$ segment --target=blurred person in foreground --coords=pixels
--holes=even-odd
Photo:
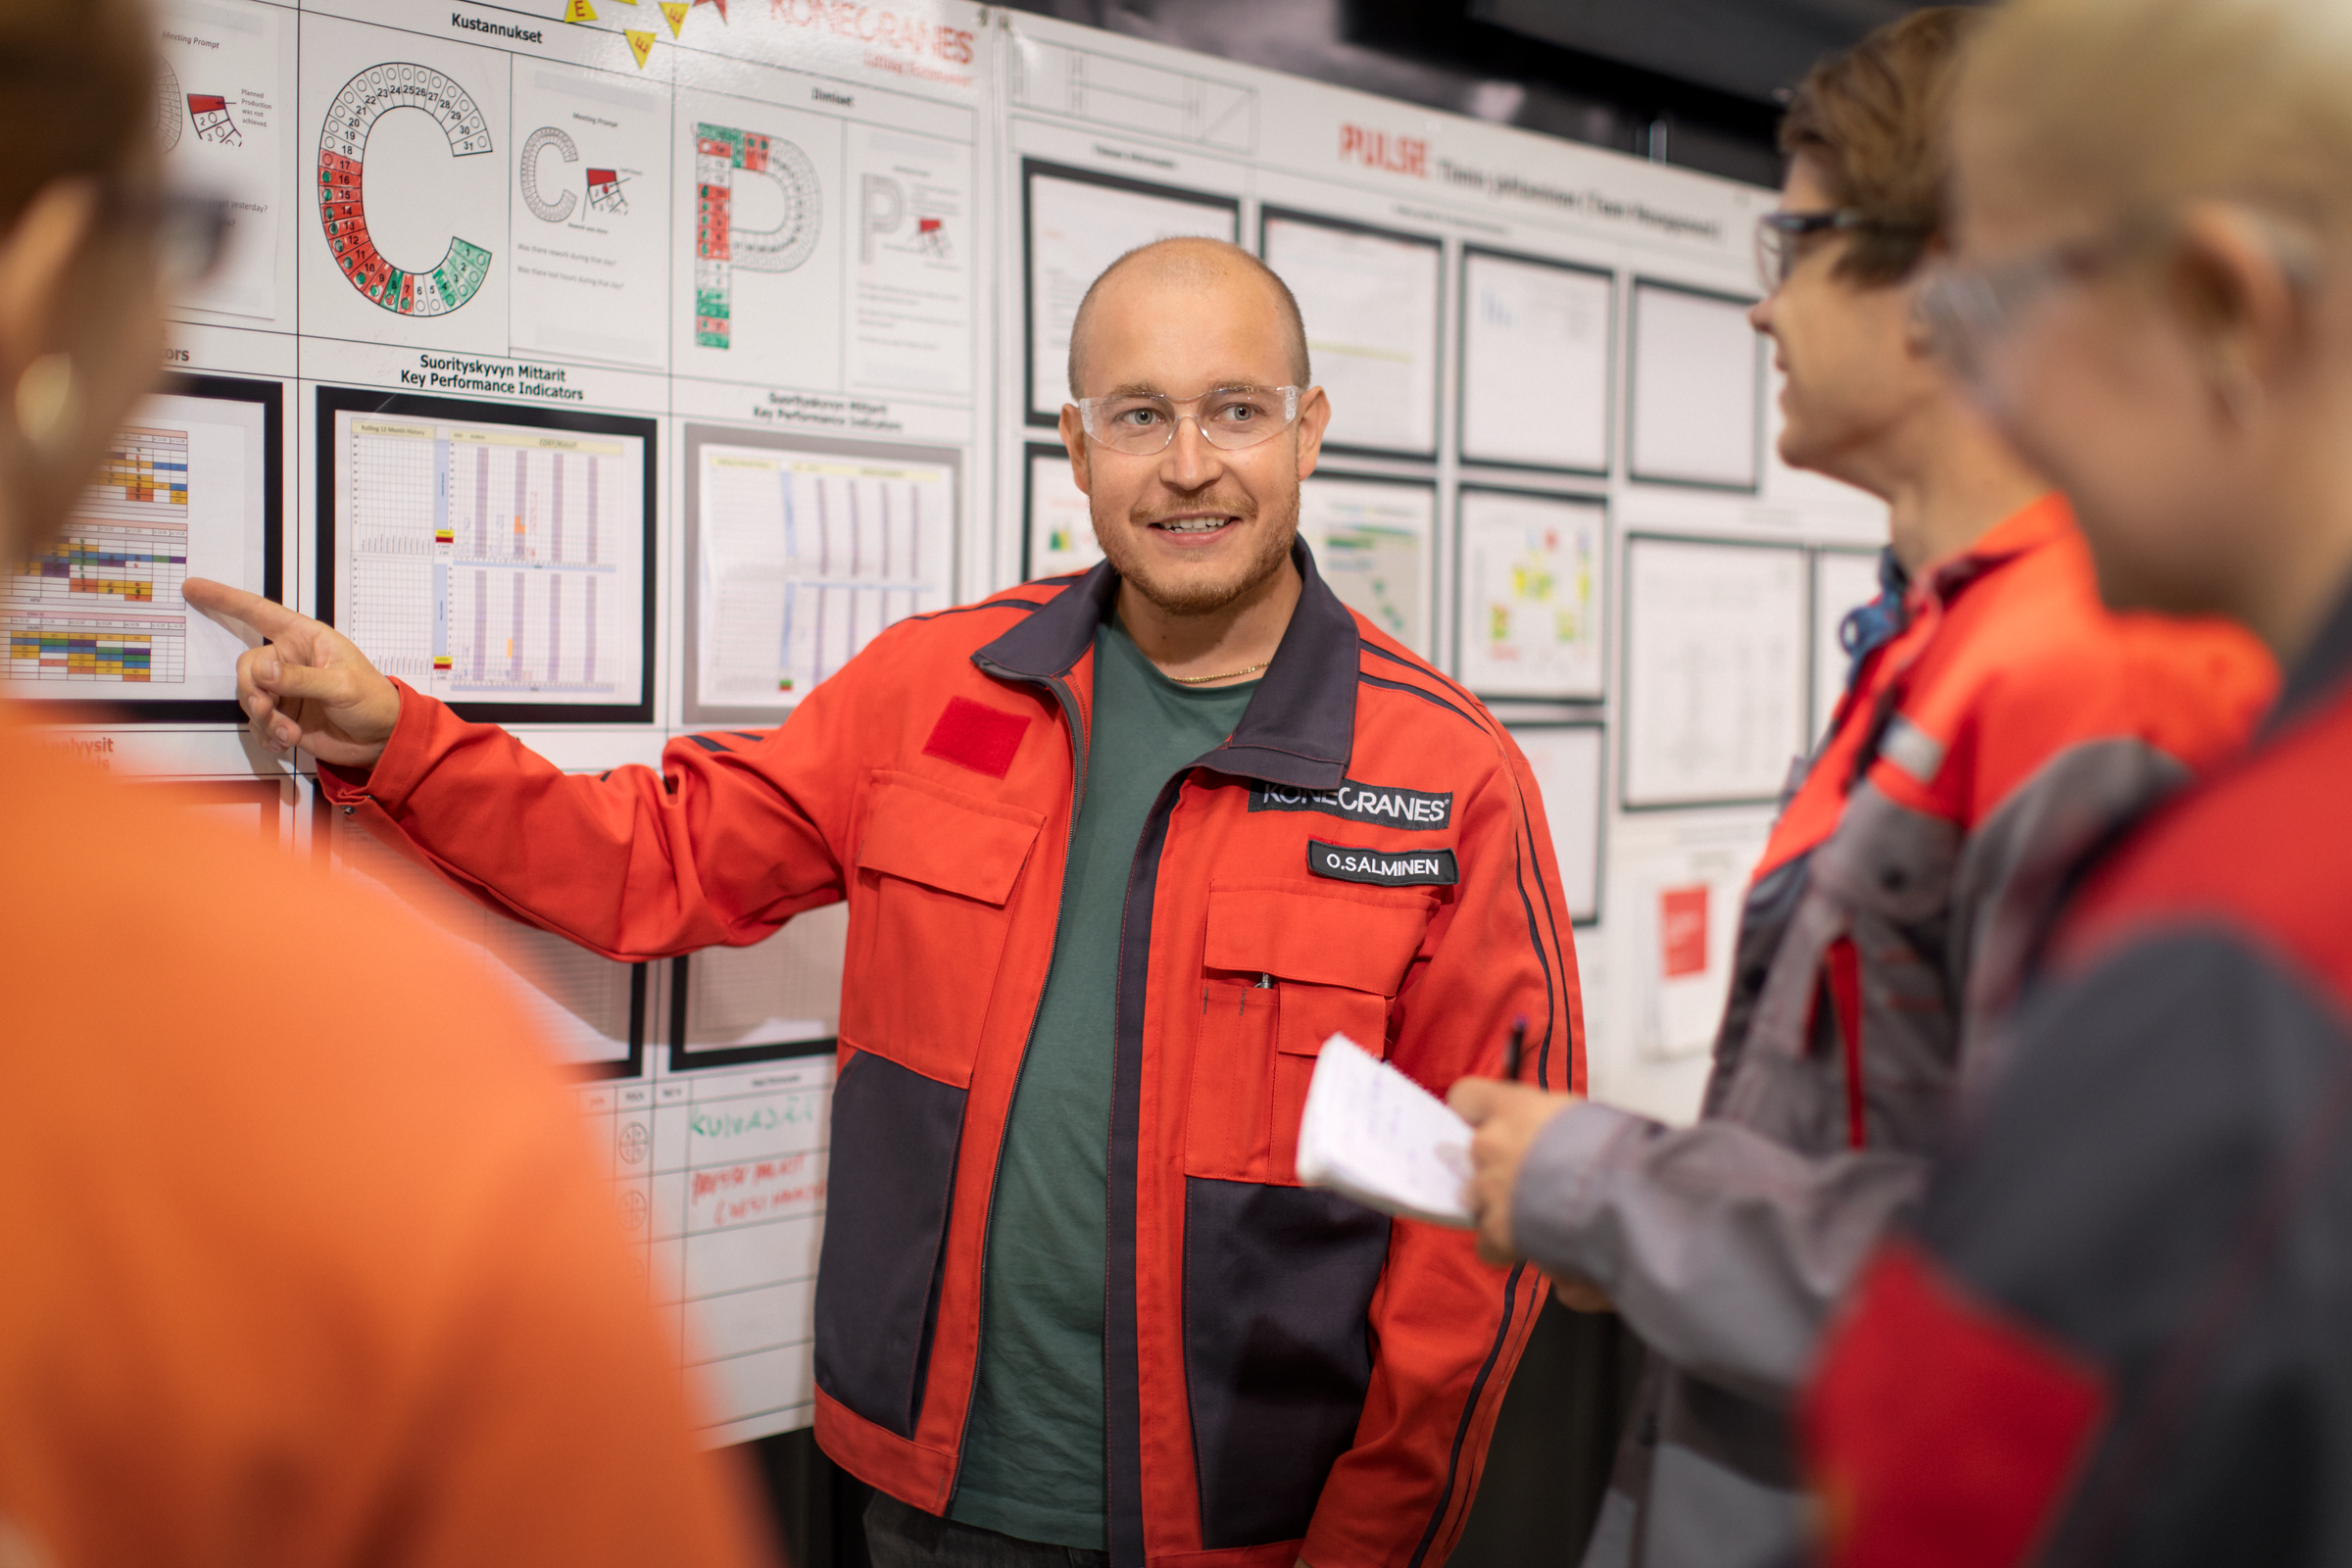
[[[1603,1105],[1471,1079],[1452,1100],[1479,1124],[1473,1191],[1487,1248],[1604,1292],[1655,1354],[1586,1563],[1659,1568],[1755,1563],[1795,1545],[1800,1515],[1789,1404],[1824,1323],[1891,1221],[1915,1201],[1957,1095],[1988,1069],[1990,1030],[2059,871],[2116,822],[2241,743],[2273,687],[2270,659],[2238,628],[2111,616],[2099,606],[2088,553],[2064,499],[1984,419],[1931,353],[1914,309],[1945,235],[1943,111],[1961,46],[1978,14],[1938,7],[1890,25],[1813,71],[1791,103],[1782,136],[1791,160],[1781,206],[1760,230],[1764,298],[1752,315],[1788,376],[1783,457],[1884,497],[1890,510],[1884,597],[1847,618],[1848,684],[1819,749],[1797,771],[1742,908],[1731,994],[1698,1126],[1679,1129]]]
[[[682,1383],[627,1266],[603,1182],[519,1012],[427,933],[60,758],[17,704],[0,708],[0,1563],[12,1568],[111,1565],[751,1564],[763,1556],[719,1464],[693,1449]],[[136,0],[0,6],[0,552],[20,563],[45,547],[161,362],[167,266],[218,248],[220,209],[162,190],[155,139],[155,18]],[[362,969],[410,978],[352,1010],[342,999]]]
[[[2019,0],[1989,24],[1956,94],[1957,265],[1931,296],[1931,320],[1988,411],[2076,498],[2109,605],[2231,617],[2262,637],[2288,669],[2283,693],[2251,749],[2089,866],[2038,961],[1998,1084],[1937,1170],[1913,1227],[1873,1260],[1852,1311],[1830,1338],[1804,1421],[1835,1564],[2293,1564],[2352,1562],[2352,5],[2343,0]]]

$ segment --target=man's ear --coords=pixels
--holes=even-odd
[[[2312,337],[2307,293],[2282,251],[2279,237],[2246,212],[2221,202],[2198,202],[2184,211],[2163,275],[2167,304],[2207,368],[2216,404],[2240,425],[2265,403],[2270,386],[2306,353]]]
[[[1316,385],[1303,392],[1297,427],[1298,477],[1302,480],[1312,474],[1318,463],[1321,444],[1331,416],[1331,409],[1325,390]]]
[[[1060,414],[1059,432],[1069,458],[1074,481],[1081,492],[1091,495],[1091,456],[1080,414],[1075,405],[1065,404]]]

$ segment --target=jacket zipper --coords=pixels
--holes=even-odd
[[[1049,952],[1049,975],[1068,899],[1068,862],[1087,785],[1089,734],[1070,686],[1057,676],[1036,676],[1009,671],[982,658],[973,662],[988,675],[1014,684],[1047,687],[1055,697],[1069,729],[1074,774],[1074,786],[1055,920]],[[965,1436],[982,1359],[980,1343],[986,1326],[985,1298],[995,1199],[1002,1169],[1002,1147],[991,1172],[980,1269],[981,1305],[974,1331],[975,1354],[970,1380],[967,1385],[965,1415],[959,1428],[955,1470],[947,1497],[950,1511],[960,1480]],[[1047,989],[1042,985],[1015,1069],[1015,1092],[1032,1040]]]

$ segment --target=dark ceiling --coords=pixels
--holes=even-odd
[[[1852,44],[1875,26],[1918,8],[1911,0],[1014,0],[1011,6],[1298,74],[1765,184],[1777,184],[1781,166],[1772,141],[1780,97],[1821,54]]]

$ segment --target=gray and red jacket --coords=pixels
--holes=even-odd
[[[1587,1563],[1663,1568],[1752,1562],[1795,1539],[1797,1479],[1787,1406],[1827,1317],[1886,1227],[1915,1200],[1958,1092],[1988,1070],[1990,1033],[2060,873],[2113,826],[2243,740],[2274,686],[2269,657],[2237,628],[2111,615],[2098,604],[2088,553],[2063,500],[2050,496],[2007,519],[1908,589],[1908,623],[1860,666],[1805,777],[1783,809],[1748,893],[1701,1122],[1677,1129],[1591,1102],[1556,1117],[1531,1152],[1513,1198],[1514,1232],[1531,1260],[1600,1284],[1655,1355]]]
[[[1404,1568],[1443,1562],[1462,1528],[1500,1399],[1544,1292],[1539,1272],[1480,1265],[1467,1235],[1384,1217],[1298,1181],[1293,1160],[1306,1087],[1325,1037],[1343,1031],[1434,1091],[1496,1066],[1511,1019],[1526,1016],[1533,1077],[1562,1089],[1583,1084],[1577,976],[1550,835],[1523,758],[1478,702],[1341,605],[1298,549],[1304,588],[1283,642],[1232,738],[1166,781],[1147,819],[1131,871],[1123,922],[1109,1158],[1105,1420],[1111,1561],[1179,1568]],[[979,1352],[991,1204],[1004,1126],[1054,946],[1070,829],[1085,784],[1097,627],[1119,583],[1106,565],[890,628],[773,731],[688,736],[668,746],[661,768],[566,776],[509,737],[405,689],[399,730],[365,780],[325,774],[328,798],[401,839],[483,902],[613,957],[635,959],[762,940],[796,912],[847,899],[849,918],[827,1215],[816,1298],[817,1435],[827,1453],[869,1484],[935,1514],[954,1497]]]
[[[2278,711],[2249,754],[2161,809],[2086,877],[2015,1018],[2008,1069],[1938,1170],[1913,1228],[1873,1259],[1852,1308],[1830,1337],[1805,1408],[1808,1466],[1824,1494],[1832,1564],[1992,1568],[2027,1563],[2296,1565],[2352,1561],[2352,599],[2346,600],[2291,680]]]

